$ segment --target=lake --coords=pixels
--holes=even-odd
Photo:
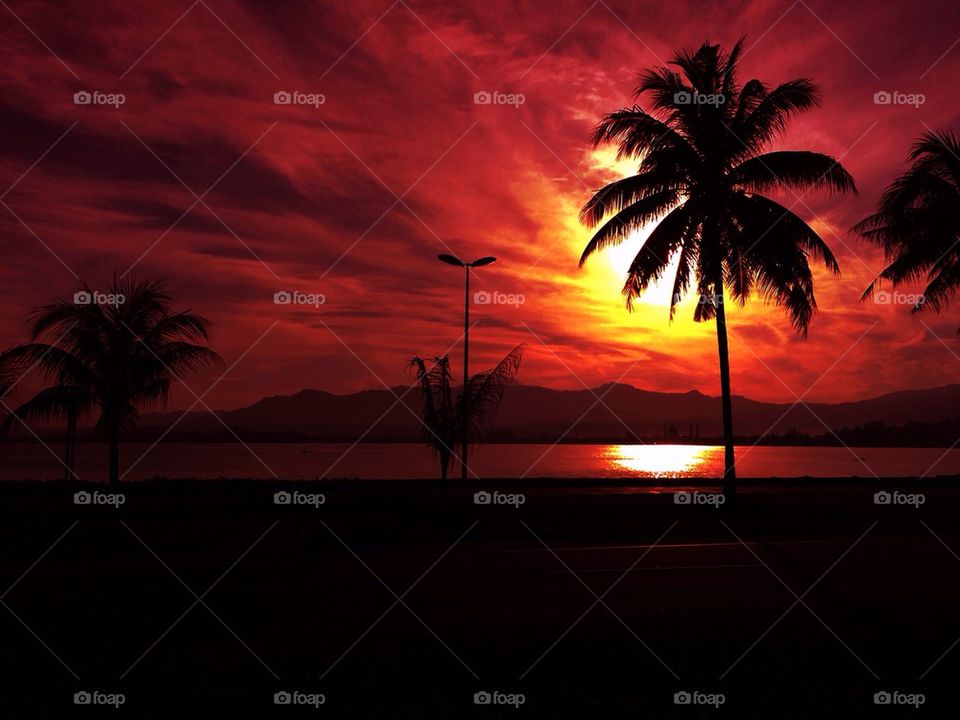
[[[246,446],[239,443],[162,443],[158,445],[127,443],[121,449],[121,465],[127,481],[155,477],[184,478],[253,477],[295,479],[325,478],[412,479],[438,476],[437,468],[425,446],[417,444],[386,444],[256,443]],[[491,444],[477,446],[470,460],[471,477],[492,478],[615,478],[718,477],[722,474],[723,452],[722,447],[689,445],[603,445]],[[960,474],[960,451],[937,448],[878,448],[741,446],[737,448],[738,475],[742,477],[864,477],[931,476]],[[59,479],[63,474],[59,444],[14,443],[0,445],[0,480]],[[79,444],[76,453],[76,472],[82,480],[105,480],[108,448],[101,444]]]

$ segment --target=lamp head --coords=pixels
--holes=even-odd
[[[454,256],[447,254],[439,254],[438,257],[439,260],[447,264],[460,267],[464,267],[465,264],[460,260]]]

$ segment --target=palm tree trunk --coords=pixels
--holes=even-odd
[[[115,422],[111,423],[109,441],[109,480],[111,485],[119,485],[119,424]]]
[[[75,476],[74,467],[75,448],[77,427],[77,416],[76,412],[72,410],[68,410],[67,415],[67,426],[64,467],[65,465],[65,481],[69,482]]]
[[[715,289],[714,296],[716,316],[720,377],[722,402],[722,415],[725,455],[725,468],[723,480],[724,495],[732,496],[736,490],[735,461],[733,439],[732,408],[729,356],[727,333],[722,283],[718,282]]]

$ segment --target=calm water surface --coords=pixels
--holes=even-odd
[[[356,478],[412,479],[436,476],[437,470],[426,447],[415,444],[252,444],[246,447],[238,443],[162,443],[156,446],[132,443],[122,446],[121,465],[128,481],[156,477],[280,477],[285,479]],[[492,444],[478,446],[470,459],[470,468],[477,476],[486,478],[593,477],[601,478],[716,477],[722,475],[723,449],[715,446],[673,445],[532,445]],[[880,477],[960,474],[960,451],[931,448],[872,448],[748,447],[737,447],[738,474],[743,477]],[[60,479],[63,474],[61,447],[53,443],[47,448],[37,443],[0,444],[0,479]],[[82,444],[77,447],[77,474],[84,480],[103,480],[107,463],[106,445]]]

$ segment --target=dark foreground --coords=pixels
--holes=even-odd
[[[920,487],[892,480],[885,488],[924,495],[922,506],[874,504],[875,484],[753,485],[727,506],[675,504],[671,490],[651,494],[567,483],[483,484],[443,490],[435,483],[154,482],[123,486],[123,506],[74,505],[73,493],[95,486],[4,484],[0,495],[0,713],[1,717],[272,718],[464,718],[957,717],[960,705],[960,530],[960,493],[954,481],[937,480]],[[478,490],[525,494],[522,506],[473,504]],[[274,492],[324,493],[323,505],[276,505]]]

